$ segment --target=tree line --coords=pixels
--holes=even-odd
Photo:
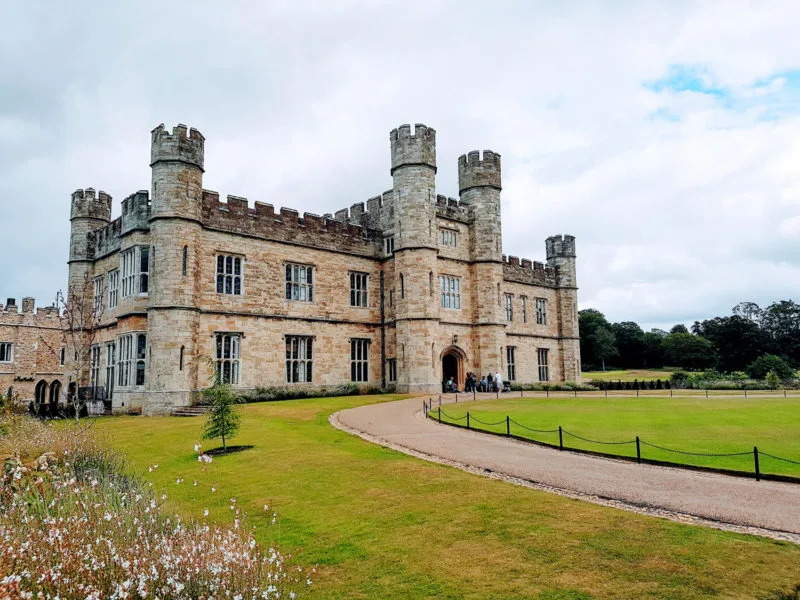
[[[800,367],[800,305],[792,300],[775,301],[764,309],[754,302],[742,302],[733,307],[730,315],[694,322],[690,331],[684,324],[677,324],[668,331],[655,328],[646,333],[637,323],[630,321],[610,323],[600,311],[591,308],[579,311],[580,348],[584,371],[605,370],[609,367],[631,369],[656,368],[672,366],[688,370],[700,370],[715,369],[721,372],[745,372],[752,378],[763,379],[770,370],[782,379],[794,377],[794,369]]]

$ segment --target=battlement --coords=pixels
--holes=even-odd
[[[12,325],[16,325],[29,317],[36,317],[38,323],[49,326],[58,326],[58,311],[57,306],[41,307],[37,310],[35,307],[35,299],[32,297],[24,297],[22,300],[21,312],[19,306],[17,306],[15,298],[8,298],[5,308],[0,301],[0,324]]]
[[[88,188],[75,190],[71,196],[71,219],[82,218],[96,219],[101,220],[108,221],[111,215],[112,197],[102,190],[96,192],[94,188]]]
[[[149,231],[149,219],[151,211],[151,202],[148,190],[140,190],[122,200],[122,215],[105,226],[88,232],[88,248],[89,256],[96,258],[117,250],[121,249],[121,237],[135,230]]]
[[[546,239],[546,255],[548,260],[559,257],[575,258],[576,254],[575,249],[575,237],[570,235],[554,235],[556,236],[551,236]]]
[[[384,231],[393,228],[394,209],[394,190],[387,190],[381,195],[370,198],[365,202],[354,203],[350,208],[338,209],[332,218],[343,223],[350,223],[377,230]]]
[[[460,202],[459,200],[451,197],[447,197],[443,195],[436,195],[436,213],[437,217],[468,223],[470,222],[470,215],[469,206]]]
[[[161,161],[176,162],[181,162],[196,166],[202,171],[204,167],[204,145],[205,139],[199,131],[193,128],[187,130],[187,125],[179,124],[174,127],[171,134],[167,131],[163,123],[151,131],[151,166]]]
[[[294,243],[321,249],[341,251],[371,257],[379,257],[382,247],[382,233],[378,230],[306,212],[301,218],[299,211],[283,207],[276,213],[273,205],[256,201],[251,209],[247,198],[229,195],[226,202],[221,202],[219,193],[203,189],[202,206],[202,218],[205,226],[233,233],[247,235],[274,241]]]
[[[472,151],[465,155],[461,155],[458,160],[458,175],[460,192],[477,187],[490,187],[501,190],[501,155],[489,150],[484,150],[482,154],[478,151]]]
[[[390,132],[391,158],[391,171],[392,175],[396,169],[403,166],[428,166],[436,170],[436,133],[434,129],[421,124],[415,124],[413,133],[409,124],[404,124]]]
[[[505,280],[528,284],[540,285],[548,287],[553,287],[557,286],[558,268],[547,266],[544,263],[516,257],[503,255],[502,257],[504,277]]]

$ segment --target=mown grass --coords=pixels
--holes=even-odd
[[[584,381],[598,380],[607,381],[648,381],[660,379],[663,381],[669,379],[671,375],[676,369],[670,368],[665,368],[661,369],[641,369],[623,370],[591,371],[583,372],[582,377]]]
[[[487,426],[479,422],[494,423],[508,416],[515,422],[532,429],[551,430],[560,426],[566,431],[581,437],[604,442],[633,441],[638,434],[642,441],[667,448],[689,452],[721,454],[745,453],[735,457],[708,457],[684,455],[665,451],[641,444],[642,457],[686,464],[752,472],[754,468],[753,446],[757,446],[759,451],[800,462],[800,402],[799,398],[677,397],[615,397],[605,398],[513,398],[444,406],[443,421],[451,420],[463,425],[466,411],[470,412],[472,427],[498,432],[506,432],[506,424]],[[585,442],[566,433],[563,437],[564,446],[632,457],[636,456],[635,443],[620,445],[607,445]],[[765,473],[800,476],[800,465],[777,460],[760,454],[760,470]],[[559,443],[558,433],[535,433],[511,423],[511,433],[555,445]]]
[[[602,507],[477,476],[403,455],[338,431],[329,425],[328,416],[339,409],[390,399],[386,396],[313,399],[245,406],[242,431],[232,443],[255,445],[252,450],[217,458],[203,472],[191,448],[200,433],[202,419],[122,417],[102,420],[98,425],[156,487],[168,491],[170,507],[192,516],[209,507],[213,519],[230,520],[229,499],[234,496],[247,512],[260,540],[275,539],[285,551],[303,548],[294,555],[305,565],[319,564],[308,598],[357,598],[650,599],[751,598],[774,589],[786,589],[800,581],[800,547],[787,543],[680,524]],[[277,526],[270,526],[262,507],[267,502],[281,516]],[[145,471],[154,462],[160,466],[150,474]]]

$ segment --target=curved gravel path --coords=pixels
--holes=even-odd
[[[439,424],[423,416],[420,397],[344,410],[330,416],[332,425],[368,440],[428,460],[451,465],[472,472],[601,504],[661,517],[800,543],[800,485],[740,478],[589,456],[555,450]]]

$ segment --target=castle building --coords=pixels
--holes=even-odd
[[[115,411],[143,410],[148,415],[193,403],[197,391],[207,386],[213,369],[236,388],[308,386],[321,389],[347,384],[412,393],[432,393],[442,390],[442,381],[452,376],[462,390],[466,373],[502,373],[505,379],[521,383],[580,380],[574,237],[557,235],[546,239],[547,264],[503,256],[500,210],[501,156],[491,151],[466,153],[458,160],[459,200],[435,194],[436,157],[435,130],[420,124],[402,126],[390,132],[392,190],[324,217],[282,208],[233,196],[221,203],[218,193],[203,189],[205,139],[200,132],[180,124],[170,132],[160,125],[151,132],[152,191],[139,191],[122,201],[122,216],[111,221],[111,196],[90,188],[72,193],[69,285],[93,279],[94,305],[103,307],[90,385],[103,388]]]
[[[5,397],[26,404],[32,400],[39,405],[40,414],[55,414],[59,403],[63,403],[63,380],[65,351],[64,342],[56,307],[35,308],[35,299],[27,297],[22,299],[21,312],[14,298],[8,298],[5,307],[0,302],[0,397]]]

